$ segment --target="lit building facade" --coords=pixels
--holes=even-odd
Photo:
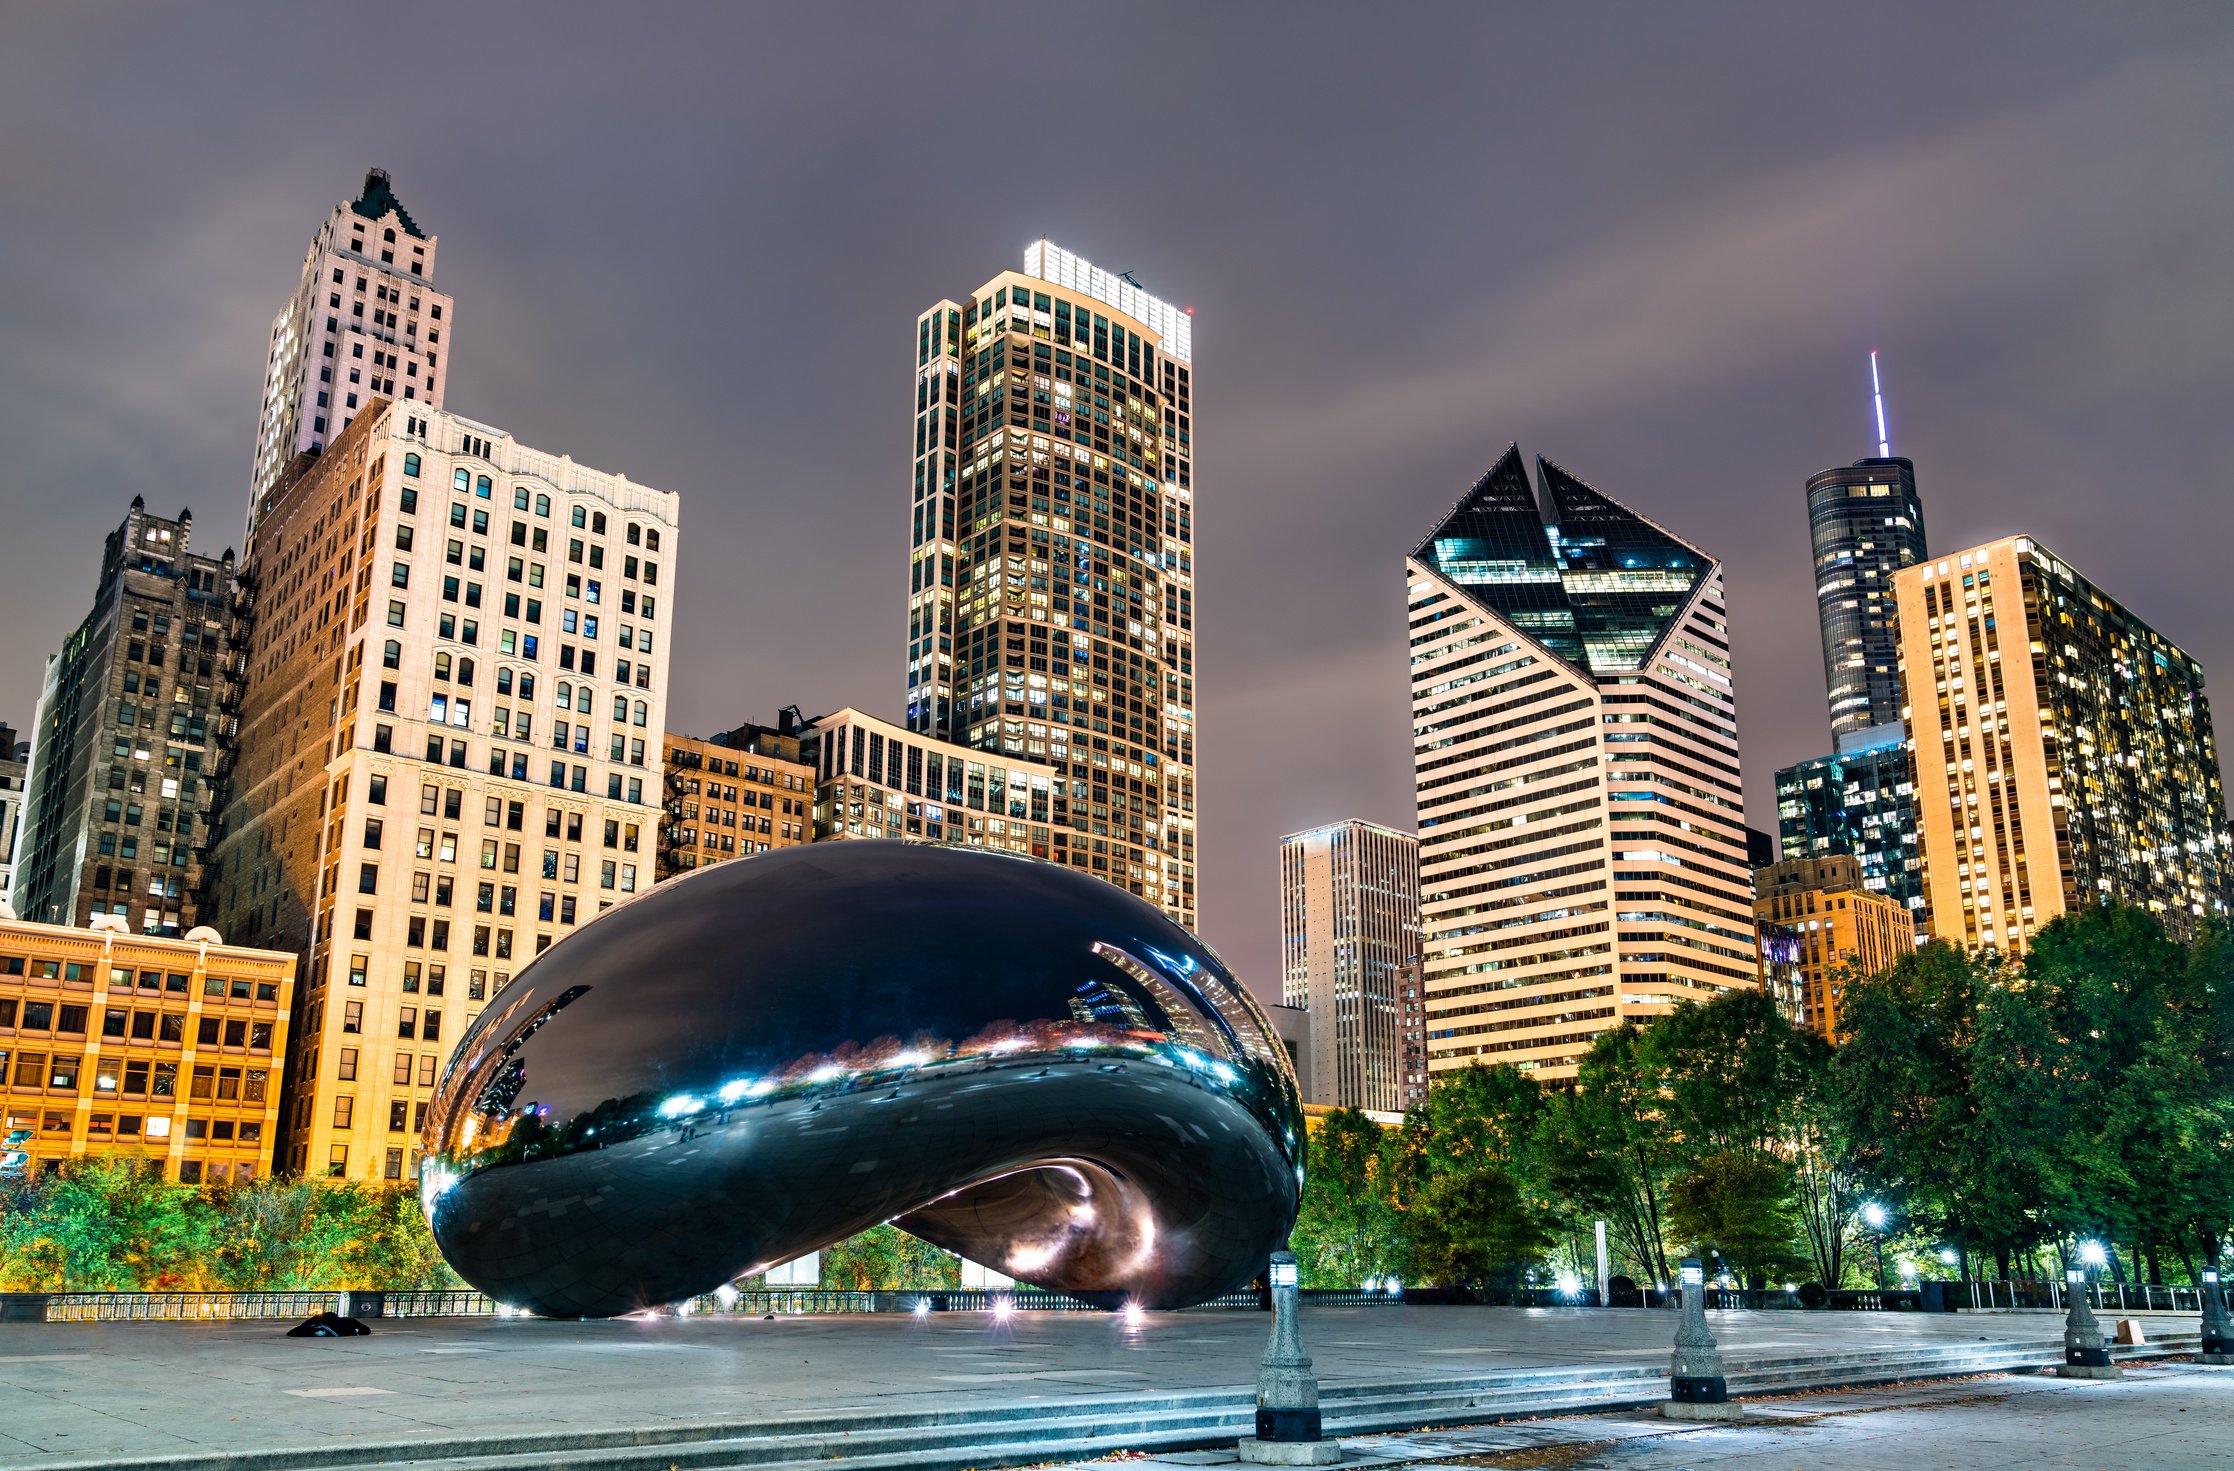
[[[1915,928],[1908,909],[1893,898],[1864,887],[1862,868],[1850,854],[1791,858],[1754,872],[1754,908],[1762,939],[1762,977],[1788,1020],[1835,1042],[1841,1040],[1840,1011],[1847,972],[1866,977],[1887,968],[1915,946]]]
[[[238,758],[218,846],[220,923],[229,935],[301,954],[304,992],[282,1117],[279,1168],[320,1176],[398,1180],[416,1173],[419,1120],[450,1046],[517,968],[574,927],[654,881],[662,796],[661,756],[678,498],[525,446],[488,425],[400,401],[369,405],[309,470],[285,483],[263,511],[242,574],[254,631]]]
[[[295,968],[292,954],[224,945],[206,934],[190,940],[135,936],[110,926],[92,930],[0,918],[0,1175],[36,1173],[43,1165],[92,1152],[117,1151],[157,1166],[165,1178],[189,1184],[249,1180],[271,1172],[280,1096],[278,1069],[286,1053]]]
[[[1911,460],[1883,455],[1821,472],[1808,479],[1806,490],[1827,693],[1834,739],[1899,722],[1900,698],[1893,576],[1925,557],[1925,525]]]
[[[1410,653],[1429,1069],[1505,1061],[1547,1079],[1567,1078],[1600,1032],[1756,981],[1756,956],[1727,622],[1718,562],[1541,458],[1541,499],[1515,446],[1472,488],[1408,558]]]
[[[82,926],[98,915],[121,917],[134,932],[175,935],[197,923],[215,774],[230,742],[229,690],[237,662],[231,606],[236,572],[231,548],[215,559],[192,551],[192,511],[171,519],[150,514],[137,497],[122,524],[106,538],[94,606],[47,664],[29,763],[11,903],[27,919]]]
[[[812,840],[813,769],[799,762],[736,749],[719,737],[704,739],[669,733],[663,743],[664,810],[657,876],[662,879],[731,859]]]
[[[849,708],[810,723],[801,736],[801,757],[815,773],[814,837],[816,841],[903,838],[997,848],[1045,859],[1055,855],[1054,835],[1065,828],[1067,777],[1051,765],[938,741]]]
[[[29,742],[20,740],[12,727],[0,721],[0,904],[12,904],[14,859],[28,772]]]
[[[1840,737],[1838,752],[1779,769],[1775,776],[1780,848],[1784,856],[1818,858],[1842,852],[1857,859],[1866,888],[1894,899],[1908,909],[1917,928],[1923,928],[1925,899],[1915,813],[1913,775],[1904,726],[1897,721]]]
[[[999,273],[965,302],[939,301],[918,318],[906,725],[917,735],[1062,772],[1070,799],[1047,856],[1141,894],[1191,930],[1197,914],[1191,316],[1044,240],[1029,247],[1023,270]]]
[[[1281,888],[1282,1002],[1308,1012],[1315,1093],[1306,1101],[1393,1112],[1404,1108],[1403,989],[1419,949],[1419,844],[1415,837],[1367,822],[1351,820],[1281,838],[1279,849]]]
[[[269,498],[299,455],[320,453],[362,409],[380,398],[441,407],[454,303],[433,288],[437,238],[424,232],[396,198],[385,171],[372,170],[357,199],[335,206],[307,250],[298,284],[271,329],[256,445],[249,527],[252,534]]]
[[[2179,937],[2228,909],[2228,833],[2222,781],[2201,666],[2030,536],[2012,536],[1907,569],[1897,578],[1905,709],[1918,776],[1916,797],[1931,934],[1967,946],[2020,954],[2040,927],[2067,909],[2105,900],[2147,906]]]

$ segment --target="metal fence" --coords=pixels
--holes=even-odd
[[[327,1310],[359,1318],[443,1318],[512,1316],[515,1312],[472,1290],[414,1291],[345,1290],[312,1292],[0,1293],[0,1322],[249,1321],[302,1319]],[[1105,1312],[1122,1302],[1090,1300],[1028,1287],[865,1291],[810,1289],[733,1290],[702,1296],[660,1314],[749,1317],[875,1313]],[[1805,1289],[1706,1289],[1709,1309],[1894,1312],[2064,1310],[2063,1284],[2031,1281],[1948,1281],[1920,1283],[1913,1287],[1812,1292]],[[1551,1309],[1598,1306],[1595,1289],[1528,1288],[1491,1292],[1428,1288],[1402,1290],[1304,1289],[1304,1304],[1321,1307],[1488,1305]],[[2088,1287],[2092,1306],[2104,1312],[2201,1312],[2197,1288],[2096,1282]],[[1266,1306],[1260,1294],[1246,1289],[1201,1303],[1189,1311],[1255,1311]],[[1677,1292],[1644,1286],[1630,1303],[1617,1296],[1614,1306],[1669,1309],[1681,1305]]]

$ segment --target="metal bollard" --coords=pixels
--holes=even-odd
[[[2234,1317],[2230,1317],[2218,1271],[2206,1269],[2202,1274],[2202,1333],[2200,1361],[2207,1364],[2234,1365]]]
[[[2122,1371],[2111,1359],[2106,1342],[2089,1303],[2084,1271],[2080,1269],[2067,1270],[2067,1311],[2064,1335],[2064,1362],[2055,1370],[2060,1377],[2080,1379],[2116,1379],[2122,1377]]]
[[[1338,1464],[1343,1457],[1339,1442],[1322,1438],[1318,1388],[1311,1370],[1311,1359],[1301,1346],[1299,1326],[1299,1274],[1295,1256],[1284,1248],[1271,1256],[1268,1275],[1273,1309],[1272,1333],[1261,1361],[1255,1412],[1255,1436],[1240,1439],[1237,1450],[1243,1463],[1296,1466]]]
[[[1663,1418],[1692,1421],[1729,1421],[1744,1419],[1744,1406],[1729,1401],[1724,1368],[1716,1342],[1705,1321],[1703,1264],[1697,1259],[1685,1259],[1680,1266],[1681,1312],[1670,1369],[1670,1398],[1658,1407]]]

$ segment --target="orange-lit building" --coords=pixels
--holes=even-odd
[[[657,876],[662,879],[732,858],[811,841],[815,784],[813,768],[796,759],[797,737],[790,737],[790,759],[770,749],[771,742],[749,739],[756,726],[704,739],[669,733],[663,743],[664,811]]]
[[[0,1175],[30,1174],[55,1160],[115,1149],[158,1163],[165,1178],[191,1184],[250,1180],[271,1170],[296,963],[292,953],[224,945],[200,930],[186,940],[0,919]]]
[[[1788,1020],[1836,1042],[1840,1038],[1839,1015],[1843,986],[1842,969],[1850,965],[1865,975],[1885,969],[1916,945],[1910,911],[1898,900],[1865,887],[1860,862],[1850,855],[1835,854],[1817,858],[1794,858],[1754,871],[1754,914],[1761,933],[1761,982],[1775,997]]]

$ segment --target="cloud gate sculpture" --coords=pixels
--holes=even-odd
[[[440,1250],[466,1280],[502,1302],[553,1317],[610,1316],[685,1299],[885,1222],[1035,1285],[1153,1307],[1185,1306],[1246,1284],[1284,1240],[1296,1213],[1305,1143],[1299,1096],[1284,1050],[1260,1007],[1204,946],[1146,902],[1062,866],[982,850],[864,840],[778,850],[673,879],[585,925],[521,971],[462,1037],[428,1115],[421,1194]]]

